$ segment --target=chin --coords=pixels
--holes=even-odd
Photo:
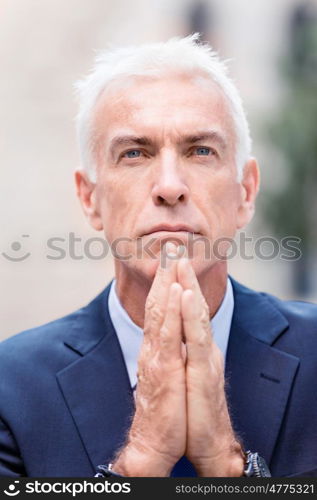
[[[158,268],[160,264],[161,254],[157,254],[156,258],[148,258],[130,261],[126,264],[134,274],[137,274],[142,280],[152,282],[154,278]],[[208,272],[214,266],[220,262],[216,259],[207,259],[202,255],[196,255],[188,257],[197,277],[201,276]],[[163,259],[162,264],[164,268],[166,264]]]
[[[141,279],[142,281],[151,283],[153,280],[160,262],[159,255],[157,258],[147,259],[132,259],[128,261],[124,262],[123,268],[121,267],[122,271],[131,277],[137,278],[139,280]]]

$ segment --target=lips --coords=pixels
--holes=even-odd
[[[199,233],[196,228],[187,225],[181,224],[174,225],[168,224],[160,224],[147,229],[142,235],[146,235],[158,232],[172,232],[170,233],[177,232]]]

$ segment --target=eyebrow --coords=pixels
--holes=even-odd
[[[118,136],[113,138],[110,143],[110,152],[113,157],[115,151],[118,147],[132,145],[132,144],[136,144],[142,146],[149,146],[153,145],[153,141],[148,138],[144,136],[138,136],[129,135],[125,136]]]
[[[203,131],[193,135],[183,136],[180,142],[183,142],[187,144],[193,144],[199,142],[209,141],[218,143],[219,147],[224,151],[227,147],[227,142],[221,133],[220,133],[216,131]]]
[[[224,151],[227,147],[227,142],[221,133],[214,131],[202,131],[197,133],[188,135],[181,135],[177,141],[178,144],[194,144],[198,142],[210,141],[218,143],[219,147]],[[148,137],[142,136],[127,135],[125,136],[117,136],[112,139],[110,143],[110,152],[113,157],[115,151],[118,147],[125,146],[133,145],[135,144],[141,146],[154,146],[154,141]]]

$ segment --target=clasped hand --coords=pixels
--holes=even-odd
[[[209,309],[190,261],[186,258],[177,255],[178,248],[169,241],[163,251],[167,252],[165,262],[158,267],[145,307],[144,338],[138,364],[138,381],[136,395],[136,409],[125,447],[120,451],[112,469],[125,476],[169,476],[174,465],[184,454],[193,463],[199,476],[242,476],[244,462],[241,447],[233,432],[228,411],[224,387],[224,362],[222,353],[214,342],[210,324]]]

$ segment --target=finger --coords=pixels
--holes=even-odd
[[[187,257],[183,257],[178,260],[177,273],[178,282],[179,282],[184,290],[189,289],[196,293],[203,298],[203,297],[198,280],[191,263]]]
[[[187,360],[200,363],[208,358],[209,349],[211,348],[212,340],[208,308],[205,303],[194,299],[195,292],[189,289],[183,291],[181,301],[181,313],[183,321],[183,326],[187,352]]]
[[[176,281],[177,275],[176,266],[177,268],[177,246],[170,242],[167,243],[162,250],[165,256],[164,261],[165,265],[159,264],[158,268],[145,304],[145,323],[144,332],[145,336],[153,336],[157,337],[160,328],[164,320],[165,312],[168,299],[169,289],[171,284]]]
[[[183,290],[179,283],[173,282],[169,289],[168,301],[164,321],[160,330],[160,352],[162,359],[174,359],[176,358],[183,359],[182,350],[182,328],[181,305],[181,299]]]
[[[149,293],[148,298],[154,297],[157,302],[161,304],[161,300],[167,303],[167,300],[170,284],[176,281],[176,268],[177,252],[177,248],[175,244],[171,242],[167,242],[164,246],[162,250],[163,257],[160,260],[152,285]]]
[[[178,281],[184,290],[189,289],[193,291],[193,295],[192,300],[194,301],[195,309],[199,310],[200,307],[208,307],[205,299],[203,295],[197,278],[193,268],[188,258],[184,257],[178,261],[177,272]]]

